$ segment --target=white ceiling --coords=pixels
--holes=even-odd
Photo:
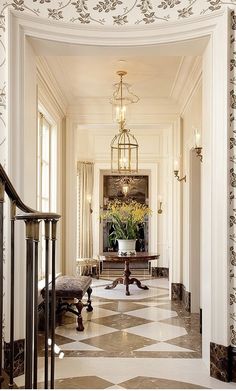
[[[197,57],[202,53],[206,44],[205,40],[196,40],[194,43],[185,41],[180,45],[176,44],[163,45],[158,47],[154,46],[136,47],[98,47],[64,44],[38,39],[31,39],[31,43],[36,54],[47,69],[51,76],[54,80],[69,106],[79,102],[92,100],[93,102],[102,99],[108,102],[112,94],[114,83],[118,82],[119,78],[115,72],[119,70],[126,70],[128,73],[124,81],[132,85],[132,91],[140,97],[140,101],[151,101],[163,99],[167,101],[177,102],[182,89],[187,78],[193,67]]]
[[[62,91],[71,105],[75,99],[92,98],[108,98],[112,95],[113,89],[113,84],[119,81],[119,77],[115,74],[117,70],[125,70],[129,73],[124,77],[124,81],[132,85],[132,91],[141,98],[149,98],[154,99],[170,97],[182,59],[181,57],[160,57],[156,55],[148,56],[137,55],[135,56],[126,56],[122,63],[119,62],[120,58],[113,54],[110,56],[103,56],[94,58],[90,56],[85,56],[81,57],[77,56],[73,57],[61,56],[46,57],[45,59]]]

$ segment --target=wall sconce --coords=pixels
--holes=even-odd
[[[195,141],[195,149],[197,157],[199,157],[201,162],[203,161],[202,148],[200,145],[201,134],[198,131],[198,129],[194,129]]]
[[[174,175],[180,183],[182,181],[186,182],[186,174],[184,177],[180,178],[179,173],[179,165],[178,160],[175,160],[174,165]]]
[[[158,214],[162,214],[163,211],[162,206],[162,197],[160,196],[158,197],[159,203]]]
[[[91,213],[93,213],[92,206],[91,208],[92,202],[92,197],[89,193],[87,196],[87,200],[89,204],[90,212]]]

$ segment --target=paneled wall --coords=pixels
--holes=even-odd
[[[131,131],[137,138],[139,145],[139,163],[140,175],[144,172],[150,176],[150,192],[149,203],[153,212],[150,223],[150,240],[149,247],[151,251],[160,253],[160,260],[159,265],[163,267],[169,267],[171,250],[171,225],[172,185],[173,177],[172,172],[173,150],[173,122],[178,120],[178,116],[166,116],[164,122],[162,117],[160,121],[161,123],[141,125],[130,124]],[[117,131],[113,124],[109,126],[94,125],[81,126],[79,123],[80,119],[78,118],[70,121],[71,126],[69,131],[74,139],[75,151],[75,160],[93,161],[95,164],[93,204],[94,236],[94,255],[97,255],[101,250],[101,234],[99,218],[102,202],[102,178],[101,173],[110,169],[110,143]],[[158,195],[161,195],[163,200],[163,212],[160,216],[157,212],[158,208]]]

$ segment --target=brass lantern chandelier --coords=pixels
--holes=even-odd
[[[110,101],[113,106],[113,113],[115,113],[115,119],[119,126],[119,133],[115,135],[111,142],[111,171],[114,173],[131,173],[138,172],[138,143],[135,137],[130,133],[130,129],[126,128],[127,105],[131,103],[137,103],[139,99],[137,96],[130,92],[130,87],[127,83],[123,83],[123,77],[128,73],[124,71],[118,71],[117,73],[120,78],[120,82],[115,85],[115,91]]]

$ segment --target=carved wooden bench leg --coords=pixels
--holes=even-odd
[[[90,286],[87,290],[88,297],[87,304],[87,312],[92,312],[93,310],[93,308],[91,304],[91,299],[92,289]]]
[[[80,300],[75,304],[78,311],[78,319],[77,317],[78,327],[75,329],[78,331],[82,331],[84,330],[83,321],[81,313],[83,308],[83,304],[81,300]]]

